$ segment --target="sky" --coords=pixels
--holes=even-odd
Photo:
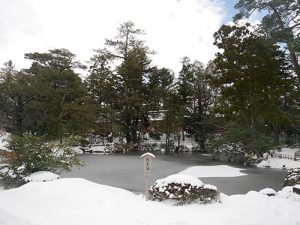
[[[184,56],[206,63],[213,58],[217,50],[213,43],[213,33],[217,31],[222,24],[228,23],[236,12],[233,7],[237,0],[0,0],[0,65],[9,60],[13,61],[17,69],[28,68],[32,62],[24,58],[24,53],[35,52],[46,52],[50,49],[65,48],[77,55],[77,59],[84,63],[88,61],[94,53],[93,49],[104,48],[105,38],[114,38],[120,24],[130,20],[135,23],[136,27],[144,30],[146,34],[142,37],[150,49],[155,51],[152,64],[172,69],[175,73],[179,72],[181,66],[180,61]]]

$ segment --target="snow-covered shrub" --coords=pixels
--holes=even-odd
[[[38,171],[33,173],[28,176],[24,177],[24,180],[27,182],[42,182],[51,181],[55,180],[60,179],[60,176],[54,173],[47,171]]]
[[[140,147],[140,150],[143,151],[148,152],[155,151],[159,151],[160,149],[160,148],[159,144],[155,143],[142,143]]]
[[[244,159],[244,165],[247,166],[254,166],[262,162],[263,160],[263,158],[260,158],[253,154],[245,154]],[[265,152],[264,154],[266,154]]]
[[[183,145],[178,146],[180,147],[176,147],[178,150],[178,152],[190,152],[193,150],[187,146]]]
[[[246,153],[246,152],[242,150],[240,145],[235,143],[227,143],[229,144],[224,144],[217,146],[213,147],[213,152],[212,156],[213,160],[218,160],[222,161],[235,162],[244,163],[244,157]]]
[[[158,141],[161,140],[161,135],[163,135],[159,132],[150,132],[149,135],[149,137],[153,139]]]
[[[126,143],[126,142],[123,138],[119,137],[119,141],[117,142],[115,142],[106,146],[106,149],[112,151],[110,152],[119,153],[125,153],[133,151],[137,151],[140,150],[140,144],[138,143]]]
[[[264,188],[266,189],[261,189],[263,190],[259,191],[259,193],[269,196],[275,196],[276,195],[276,191],[274,189],[268,188]]]
[[[73,165],[79,166],[82,164],[71,147],[74,140],[70,139],[61,144],[57,143],[48,143],[41,137],[34,136],[29,134],[22,137],[15,136],[10,139],[8,147],[9,151],[5,151],[1,153],[5,163],[0,170],[0,183],[6,188],[22,185],[25,182],[23,178],[34,172],[41,171],[50,171],[55,173],[59,173],[63,171],[70,171]]]
[[[219,197],[219,192],[215,186],[211,185],[203,184],[198,178],[191,176],[187,175],[175,174],[177,175],[172,175],[165,178],[157,180],[150,188],[149,192],[152,200],[156,200],[161,201],[169,199],[175,200],[177,205],[188,204],[194,202],[207,203],[213,201],[217,201]]]
[[[287,171],[287,174],[285,178],[283,186],[293,186],[299,184],[300,184],[300,168],[293,168],[295,169],[291,169]]]
[[[175,143],[173,140],[171,140],[168,142],[168,146],[166,143],[162,143],[160,144],[160,148],[162,151],[169,152],[174,152],[176,148]]]

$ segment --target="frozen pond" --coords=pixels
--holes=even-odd
[[[169,175],[174,174],[193,166],[203,166],[226,165],[242,169],[241,173],[248,174],[244,176],[232,177],[207,177],[199,178],[205,183],[212,184],[218,187],[224,194],[244,194],[251,190],[259,190],[268,187],[278,190],[282,188],[283,179],[285,175],[285,171],[276,169],[264,169],[243,167],[233,164],[227,164],[220,162],[210,160],[209,156],[196,153],[185,153],[177,154],[156,154],[157,157],[153,160],[152,171],[149,184],[152,184],[156,179],[163,178]],[[121,154],[109,155],[85,154],[79,156],[85,162],[85,166],[79,169],[75,168],[69,173],[60,175],[63,177],[69,177],[84,178],[97,183],[118,187],[137,193],[142,193],[144,190],[144,182],[143,161],[140,157],[141,154],[129,154],[125,155]]]

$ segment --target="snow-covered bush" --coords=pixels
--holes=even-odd
[[[157,180],[150,188],[149,192],[152,200],[156,200],[161,201],[169,199],[175,200],[177,205],[188,204],[194,202],[207,203],[213,201],[217,201],[219,197],[219,192],[216,187],[212,185],[204,184],[197,178],[192,176],[187,175],[175,174],[177,175],[172,175],[165,178]]]
[[[263,158],[260,158],[253,154],[245,154],[244,159],[244,165],[247,166],[254,166],[262,162],[263,160]],[[265,152],[264,154],[266,154]]]
[[[161,149],[159,144],[155,143],[141,143],[140,150],[143,151],[147,152],[156,151],[160,151]]]
[[[0,184],[7,188],[19,186],[25,183],[24,177],[38,171],[50,171],[55,173],[59,173],[63,171],[69,171],[74,165],[78,166],[82,165],[79,159],[75,154],[71,146],[74,140],[68,139],[63,144],[55,143],[47,143],[43,138],[27,134],[22,137],[15,136],[10,139],[8,147],[9,151],[3,151],[1,154],[4,160],[4,163],[0,169]]]
[[[293,168],[295,169],[291,169],[287,171],[287,174],[285,178],[283,186],[293,186],[297,184],[300,184],[300,168]]]
[[[275,190],[271,188],[264,188],[266,189],[261,189],[263,190],[259,191],[259,193],[269,196],[275,196],[277,194]]]
[[[24,177],[24,180],[27,182],[42,182],[51,181],[55,180],[60,179],[60,176],[54,173],[47,171],[38,171],[33,173],[28,176]]]

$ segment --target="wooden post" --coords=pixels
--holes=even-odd
[[[151,169],[152,159],[156,157],[152,154],[147,152],[147,153],[144,154],[140,157],[144,159],[144,167],[145,183],[145,191],[146,201],[148,201],[149,197],[149,190],[148,183],[151,171]]]

